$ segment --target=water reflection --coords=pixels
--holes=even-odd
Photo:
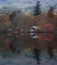
[[[47,34],[47,35],[46,34],[41,34],[39,33],[37,36],[40,35],[42,37],[37,39],[36,38],[32,38],[28,32],[27,34],[21,34],[21,33],[20,34],[9,34],[7,32],[4,32],[2,33],[0,32],[0,39],[2,39],[0,40],[1,43],[0,43],[0,48],[9,51],[9,52],[12,51],[12,52],[17,52],[18,54],[21,53],[20,49],[24,50],[24,49],[29,49],[29,48],[32,48],[33,49],[33,53],[36,60],[36,59],[38,64],[40,64],[40,54],[41,54],[41,50],[44,50],[47,51],[50,57],[50,58],[53,58],[54,54],[53,54],[53,50],[55,49],[56,50],[57,49],[57,46],[56,46],[56,41],[54,40],[54,37],[56,38],[56,36],[54,36],[54,34]],[[52,37],[48,35],[52,35],[53,36],[53,41],[52,42],[50,42],[49,41],[47,42],[46,39],[45,39],[47,36],[49,36],[48,38],[49,38],[50,41],[50,38],[49,37]],[[39,42],[39,39],[41,39],[41,42]],[[45,38],[44,36],[46,36]],[[42,41],[44,41],[43,43]],[[11,50],[9,51],[9,50]],[[55,47],[56,47],[56,48]],[[4,56],[4,55],[3,56]]]
[[[40,49],[34,48],[33,51],[34,56],[37,61],[37,64],[40,64],[40,60],[41,50]]]

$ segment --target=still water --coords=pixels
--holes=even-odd
[[[33,45],[34,41],[29,35],[30,34],[25,35],[21,34],[22,35],[18,34],[13,34],[1,33],[0,37],[1,41],[0,39],[1,45],[0,46],[2,50],[0,50],[0,65],[57,65],[57,53],[55,50],[54,55],[54,56],[51,60],[49,57],[48,53],[44,51],[41,50],[40,57],[38,54],[39,58],[38,62],[37,60],[38,57],[33,54],[33,49],[29,50],[31,49],[25,49],[31,47]],[[14,47],[15,45],[17,49],[15,51],[9,50],[8,49],[10,43],[14,44]],[[39,60],[41,62],[39,63],[38,63]],[[30,43],[30,44],[29,45],[29,43]]]

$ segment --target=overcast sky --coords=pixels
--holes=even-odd
[[[34,4],[37,3],[35,2],[39,0],[0,0],[0,7],[3,6],[12,6],[20,8],[26,8],[24,7],[34,6]],[[49,4],[51,5],[52,4],[57,3],[57,0],[40,0],[42,7],[43,7]]]

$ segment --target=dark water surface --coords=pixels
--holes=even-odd
[[[1,43],[0,43],[1,45],[0,46],[2,50],[0,50],[0,65],[39,65],[37,60],[38,57],[37,56],[35,57],[33,53],[33,49],[32,50],[26,49],[25,48],[28,48],[31,46],[36,42],[33,40],[29,34],[26,34],[24,35],[24,34],[7,34],[7,33],[2,33],[0,34],[0,39],[2,39],[0,40]],[[54,57],[51,59],[49,57],[48,53],[46,51],[41,50],[40,57],[39,57],[40,65],[57,65],[57,52],[56,51],[54,51]],[[16,50],[15,51],[12,51],[11,49],[9,51],[8,49],[10,44],[13,44],[13,47],[16,47]],[[39,55],[38,55],[39,56]]]

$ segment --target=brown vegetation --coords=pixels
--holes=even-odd
[[[51,14],[50,14],[50,12],[51,10],[49,10],[47,13],[44,13],[45,14],[39,15],[39,16],[27,16],[22,14],[17,14],[17,15],[16,14],[13,20],[10,20],[10,18],[9,17],[11,13],[8,14],[2,14],[2,15],[0,15],[0,31],[3,31],[4,30],[4,25],[8,27],[8,29],[12,29],[13,30],[13,27],[14,27],[14,30],[18,29],[18,30],[20,29],[20,30],[22,29],[22,30],[25,30],[25,31],[27,30],[30,29],[31,26],[36,25],[36,26],[41,26],[44,27],[44,25],[48,24],[48,23],[50,23],[54,25],[54,31],[56,29],[57,30],[57,13],[51,12]],[[42,49],[42,50],[47,50],[48,45],[51,45],[53,47],[53,49],[57,49],[57,41],[56,40],[54,40],[50,42],[43,41],[43,38],[44,36],[42,37],[42,40],[41,39],[37,39],[35,40],[35,39],[33,39],[29,36],[29,34],[20,35],[18,36],[18,35],[14,35],[13,38],[15,37],[16,40],[16,42],[14,43],[14,41],[11,40],[11,38],[8,38],[9,39],[3,40],[2,35],[0,35],[0,39],[1,39],[0,45],[3,43],[4,44],[3,46],[0,46],[0,49],[1,47],[4,47],[4,45],[7,45],[7,47],[5,46],[6,48],[8,48],[8,46],[11,42],[15,44],[17,49],[18,48],[18,49],[29,49],[29,48],[33,48],[36,47]],[[54,38],[57,38],[57,36],[55,36]],[[15,25],[15,28],[14,25]],[[50,14],[50,15],[49,14]],[[50,15],[51,15],[51,16]],[[3,42],[2,41],[3,41]],[[1,42],[2,42],[2,43]],[[8,44],[7,44],[8,43]]]

